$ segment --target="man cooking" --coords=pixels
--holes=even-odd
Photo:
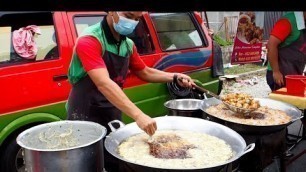
[[[123,112],[135,120],[138,126],[149,135],[153,135],[157,128],[156,121],[144,113],[134,104],[129,99],[122,90],[128,71],[129,70],[142,80],[149,82],[168,82],[177,81],[181,86],[190,87],[195,84],[190,77],[184,74],[165,72],[146,66],[137,53],[137,49],[132,40],[125,36],[132,33],[142,16],[142,12],[114,12],[112,11],[99,23],[93,25],[87,28],[77,40],[68,73],[68,77],[72,87],[68,100],[68,120],[84,120],[96,122],[107,128],[108,132],[110,131],[107,123],[116,119],[121,120],[121,113]],[[118,165],[110,160],[111,156],[105,150],[105,166],[107,171],[118,171]],[[183,78],[179,81],[175,78]]]

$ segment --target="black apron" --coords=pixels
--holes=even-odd
[[[305,31],[306,29],[304,29],[301,33],[299,39],[291,44],[291,45],[280,48],[279,49],[279,66],[280,70],[283,75],[283,76],[290,75],[299,75],[303,74],[304,69],[306,62],[306,54],[304,46],[306,41],[306,35]]]
[[[121,121],[121,111],[118,109],[107,100],[104,95],[100,93],[100,92],[95,85],[88,75],[72,86],[72,89],[68,101],[68,120],[79,120],[92,121],[98,123],[107,128],[107,135],[111,131],[107,123],[116,119]],[[103,57],[105,63],[111,79],[115,82],[122,88],[126,77],[128,72],[129,62],[129,58],[120,56],[106,50]],[[104,166],[108,172],[112,172],[119,171],[118,166],[118,160],[115,158],[104,149]]]
[[[291,45],[279,48],[278,51],[278,59],[280,72],[283,74],[284,85],[279,86],[274,82],[273,73],[273,72],[268,70],[267,73],[266,78],[267,82],[270,87],[272,91],[277,90],[285,86],[286,84],[285,76],[288,75],[299,75],[303,74],[304,69],[306,62],[306,54],[304,46],[305,46],[306,37],[305,28],[301,33],[300,37],[294,42]]]

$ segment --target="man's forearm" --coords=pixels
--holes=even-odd
[[[279,71],[278,56],[278,52],[277,47],[270,47],[269,52],[267,55],[268,55],[268,59],[270,63],[271,67],[273,71]]]
[[[276,37],[272,35],[271,35],[268,42],[267,46],[268,50],[267,57],[268,55],[268,60],[273,71],[275,72],[279,72],[278,53],[278,48],[281,43],[281,40]]]

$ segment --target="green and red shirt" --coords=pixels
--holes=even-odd
[[[279,48],[285,47],[290,45],[294,42],[298,40],[300,36],[302,31],[298,30],[295,16],[293,12],[292,12],[285,14],[281,19],[277,21],[273,28],[271,32],[271,34],[281,40],[282,42],[279,46]],[[269,62],[268,65],[268,70],[272,70],[272,69]]]
[[[146,66],[144,62],[142,61],[132,40],[124,36],[121,36],[121,41],[119,42],[115,40],[113,36],[107,23],[107,20],[103,20],[101,25],[100,22],[89,27],[85,29],[81,36],[78,39],[75,48],[73,56],[69,69],[68,74],[68,78],[70,83],[74,84],[78,82],[82,78],[87,75],[87,72],[93,69],[102,68],[106,68],[103,58],[102,58],[105,51],[106,50],[124,57],[130,58],[129,63],[129,69],[132,71],[138,71],[144,69]]]

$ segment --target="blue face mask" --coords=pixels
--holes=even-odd
[[[115,23],[113,18],[112,16],[113,22],[113,26],[116,32],[117,32],[122,35],[127,35],[133,32],[139,21],[137,21],[123,17],[124,16],[120,16],[117,12],[118,17],[119,15],[119,19],[118,23]]]

